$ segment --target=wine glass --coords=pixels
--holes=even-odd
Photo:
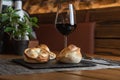
[[[73,4],[69,3],[70,4],[67,4],[63,6],[60,4],[59,3],[58,7],[55,20],[55,26],[58,31],[63,35],[64,35],[64,47],[67,47],[67,36],[76,29],[77,25],[76,27],[76,15]]]

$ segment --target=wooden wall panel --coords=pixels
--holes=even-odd
[[[119,16],[120,12],[120,7],[113,7],[111,8],[97,9],[93,9],[89,10],[90,16],[90,20],[93,21],[101,22],[105,21],[109,21],[120,20],[120,14]]]
[[[120,39],[96,39],[95,42],[96,46],[95,44],[95,47],[108,48],[113,48],[120,49]]]
[[[120,49],[112,48],[108,48],[96,47],[95,50],[95,54],[99,54],[108,55],[120,56]]]
[[[115,38],[116,39],[120,39],[120,24],[108,24],[110,23],[103,25],[99,25],[99,24],[95,26],[97,26],[95,30],[96,35],[95,36],[97,37],[94,37],[98,39],[99,37],[101,39],[102,38],[107,39],[111,39]]]

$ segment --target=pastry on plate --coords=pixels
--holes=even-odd
[[[24,53],[24,61],[31,63],[42,63],[50,61],[49,60],[49,54],[50,54],[47,50],[38,48],[27,48]]]
[[[38,48],[47,50],[50,54],[48,55],[50,55],[50,59],[55,59],[56,58],[56,54],[54,52],[50,51],[50,50],[47,45],[43,44],[40,45],[36,47]]]
[[[24,54],[24,61],[31,63],[43,63],[47,62],[51,59],[55,59],[56,58],[56,54],[50,51],[50,50],[47,45],[43,44],[40,45],[35,48],[29,48],[25,49]]]
[[[57,61],[65,63],[79,63],[81,61],[82,57],[82,55],[80,51],[80,48],[72,44],[62,50],[58,55],[57,57]]]

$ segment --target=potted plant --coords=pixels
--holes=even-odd
[[[27,48],[28,43],[30,39],[32,36],[32,27],[36,27],[37,25],[37,18],[35,17],[30,17],[27,15],[26,14],[21,18],[19,14],[17,14],[17,10],[15,10],[11,7],[9,7],[3,12],[5,13],[0,14],[0,18],[2,19],[0,25],[4,30],[4,32],[5,32],[9,35],[10,39],[14,42],[12,43],[15,44],[15,50],[14,48],[15,53],[17,53],[21,55],[21,52],[22,54],[25,48]],[[18,47],[21,45],[23,46],[23,49],[21,48]],[[21,51],[18,50],[22,49]]]

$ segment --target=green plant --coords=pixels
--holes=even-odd
[[[10,36],[10,38],[21,40],[24,40],[25,36],[29,36],[30,38],[32,31],[32,27],[37,26],[37,21],[38,21],[36,17],[29,17],[28,15],[24,15],[24,16],[21,20],[21,17],[17,14],[17,10],[15,10],[11,7],[7,7],[3,14],[2,12],[0,15],[0,28],[4,28],[4,31],[8,33]]]

